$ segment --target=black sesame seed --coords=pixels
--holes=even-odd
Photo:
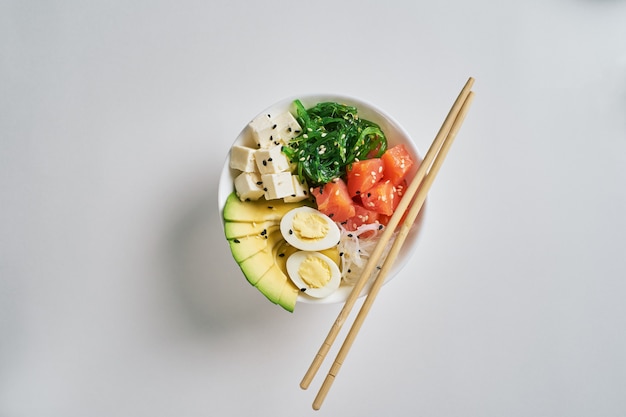
[[[287,129],[288,132],[291,132],[292,130],[291,126],[290,128],[289,126]]]
[[[275,207],[271,206],[268,206],[268,209],[272,209]]]
[[[270,157],[270,159],[269,157],[267,161],[269,162],[273,161],[273,158]]]
[[[257,185],[261,185],[264,183],[261,181],[257,181],[256,183]]]
[[[329,213],[328,216],[330,218],[334,217],[334,213]]]
[[[263,189],[266,193],[268,190],[265,186]]]
[[[264,166],[267,166],[267,161],[265,160],[263,160],[262,163]]]
[[[296,194],[291,194],[291,197],[296,197]]]
[[[357,196],[358,195],[361,193],[358,189],[356,192]]]
[[[306,288],[301,288],[300,290],[301,292],[305,292],[306,290]]]
[[[290,228],[288,233],[291,235],[293,234],[293,232]]]
[[[350,239],[351,238],[353,237],[353,233],[352,235],[351,233],[347,235]]]
[[[272,129],[275,129],[277,126],[277,124],[274,124],[272,127]]]
[[[371,193],[368,192],[367,195],[367,197],[371,197]]]
[[[378,226],[378,230],[382,230],[383,229],[383,225],[382,224]]]
[[[240,240],[236,239],[234,239],[233,242],[236,243],[240,243]]]
[[[346,272],[351,273],[351,269],[347,269],[349,270]]]
[[[286,256],[285,255],[284,253],[281,253],[277,256],[282,257]]]
[[[339,255],[341,258],[344,254],[344,252],[340,252]]]

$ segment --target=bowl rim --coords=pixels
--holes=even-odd
[[[357,107],[359,117],[370,120],[380,125],[387,137],[390,146],[403,142],[416,161],[421,162],[423,156],[411,136],[399,122],[383,109],[366,100],[349,95],[333,93],[307,93],[284,98],[267,107],[255,115],[250,121],[262,114],[271,114],[288,110],[294,113],[296,108],[293,103],[297,98],[307,108],[324,101],[333,101]],[[230,149],[237,144],[243,144],[252,145],[247,135],[248,124],[246,124],[232,142],[220,172],[217,201],[218,209],[223,234],[224,226],[223,210],[226,199],[234,190],[234,176],[237,171],[229,167]],[[386,284],[399,274],[416,250],[424,227],[427,202],[426,200],[397,258],[387,276],[384,284]],[[342,284],[340,288],[328,297],[319,299],[308,296],[304,294],[299,294],[297,302],[312,304],[333,304],[345,302],[353,287]],[[368,293],[372,279],[359,294],[361,298]],[[416,171],[419,164],[415,164],[412,174]]]

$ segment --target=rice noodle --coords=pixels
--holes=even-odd
[[[349,231],[339,224],[341,235],[338,247],[341,257],[342,282],[347,285],[353,286],[360,277],[369,259],[379,240],[380,235],[384,229],[384,226],[378,223],[360,225],[355,231]],[[383,262],[390,249],[396,234],[394,234],[384,249],[381,259],[381,263]],[[378,274],[376,270],[370,279],[374,278]]]

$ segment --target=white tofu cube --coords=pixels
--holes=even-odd
[[[237,170],[245,172],[253,172],[257,171],[256,159],[254,155],[257,150],[243,146],[235,145],[231,148],[230,157],[230,167]]]
[[[282,173],[262,174],[261,177],[265,193],[266,200],[279,199],[290,196],[294,194],[294,190],[292,178],[292,174],[289,172],[280,172]]]
[[[276,126],[275,130],[283,143],[287,143],[293,138],[297,136],[301,133],[301,127],[295,118],[289,111],[282,113],[270,118],[271,120]]]
[[[294,193],[289,196],[283,198],[284,201],[288,203],[302,201],[308,197],[308,187],[305,181],[300,179],[297,175],[292,175],[292,181],[294,189]]]
[[[262,174],[269,174],[282,172],[290,170],[290,164],[286,155],[281,151],[282,145],[278,145],[265,149],[259,149],[254,154],[258,171]]]
[[[239,197],[241,201],[256,200],[265,195],[260,174],[251,172],[243,172],[235,178],[234,182],[236,193]]]
[[[263,114],[258,116],[253,120],[248,125],[251,130],[252,136],[258,148],[263,149],[280,143],[279,138],[275,130],[276,126],[269,117],[271,115]]]

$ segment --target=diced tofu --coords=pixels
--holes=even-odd
[[[290,196],[294,194],[294,190],[292,178],[292,174],[289,172],[280,172],[282,173],[266,174],[262,174],[261,177],[265,193],[265,197],[267,200],[276,199],[281,199]]]
[[[230,159],[230,167],[244,172],[253,172],[257,171],[256,159],[254,155],[257,150],[244,146],[235,145],[231,148]]]
[[[269,174],[282,172],[290,169],[290,164],[286,155],[281,151],[282,145],[277,145],[266,149],[260,149],[255,152],[254,155],[258,169],[261,174]]]
[[[258,116],[248,124],[251,130],[253,139],[257,145],[257,147],[263,149],[280,143],[275,129],[275,125],[270,118],[270,115],[264,114]]]
[[[278,135],[282,142],[287,143],[293,138],[297,136],[301,133],[301,127],[295,118],[289,111],[282,113],[270,118],[271,120],[276,126],[275,130],[276,130]]]
[[[253,121],[249,123],[253,138],[258,148],[262,149],[281,144],[286,144],[293,138],[297,136],[301,133],[301,128],[294,116],[288,111],[275,115],[263,114],[256,117]]]
[[[236,192],[241,201],[252,200],[257,200],[265,194],[260,174],[251,172],[243,172],[235,178],[234,183]]]
[[[308,192],[307,190],[308,186],[304,180],[300,180],[297,175],[292,175],[292,181],[294,189],[294,193],[289,196],[283,198],[286,203],[302,201],[308,197]]]

